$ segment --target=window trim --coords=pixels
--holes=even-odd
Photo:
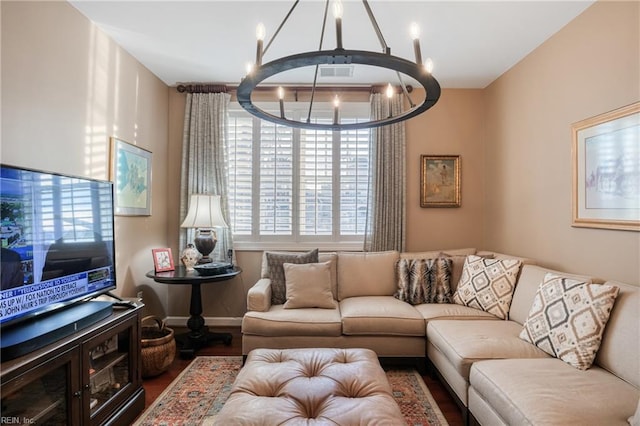
[[[294,250],[298,251],[316,248],[325,251],[347,250],[352,251],[362,251],[365,239],[365,235],[340,235],[340,158],[340,133],[336,131],[332,133],[332,146],[333,164],[338,165],[338,169],[333,173],[332,210],[332,235],[300,235],[299,203],[293,203],[292,210],[293,219],[292,226],[292,235],[259,235],[259,230],[254,226],[260,222],[260,208],[252,208],[252,234],[233,234],[234,244],[234,249],[242,251],[285,250]],[[255,125],[260,119],[247,113],[236,101],[231,101],[229,108],[229,114],[237,118],[241,114],[252,119],[252,137],[254,141],[260,141],[260,126]],[[349,115],[355,117],[361,116],[368,117],[370,106],[368,102],[345,102],[340,106],[343,114],[348,111]],[[314,102],[314,115],[332,119],[333,107],[331,102]],[[293,182],[292,193],[298,194],[300,186],[299,172],[300,162],[294,160],[293,171]],[[289,111],[293,109],[296,116],[306,116],[308,109],[308,102],[297,102],[293,105],[288,105]],[[274,102],[258,102],[261,109],[277,114],[279,109],[279,104]],[[260,149],[252,149],[252,164],[260,164]],[[259,188],[260,176],[252,172],[252,188]],[[292,137],[294,141],[300,142],[301,130],[295,127],[292,131]],[[300,143],[293,143],[292,156],[300,156]],[[297,194],[294,199],[298,198]]]

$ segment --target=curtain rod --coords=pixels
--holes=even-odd
[[[179,93],[216,93],[220,92],[227,93],[236,91],[237,86],[230,86],[219,84],[179,84],[176,88]],[[387,89],[385,85],[377,86],[317,86],[315,91],[326,92],[355,92],[382,93]],[[312,86],[291,86],[283,85],[286,89],[298,92],[312,91]],[[254,89],[253,91],[266,92],[275,90],[279,86],[261,86]],[[413,89],[412,85],[407,85],[407,90],[410,94]]]
[[[183,93],[185,92],[190,93],[227,93],[228,90],[226,85],[214,84],[204,84],[201,83],[197,84],[179,84],[176,88],[178,92]]]

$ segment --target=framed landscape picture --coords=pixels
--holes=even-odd
[[[110,179],[114,182],[114,207],[116,215],[135,216],[151,216],[151,181],[152,161],[151,152],[128,143],[112,136],[111,141]]]
[[[461,183],[460,156],[434,155],[421,155],[421,192],[420,203],[421,207],[460,207],[461,203]]]
[[[572,227],[584,227],[640,231],[640,101],[633,104],[572,124],[572,204],[573,216]]]

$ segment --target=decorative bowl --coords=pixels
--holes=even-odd
[[[212,263],[201,264],[195,265],[194,268],[200,275],[205,276],[218,275],[227,273],[231,269],[233,265],[229,263],[217,262],[210,262]]]

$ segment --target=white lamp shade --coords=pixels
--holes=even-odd
[[[228,225],[224,219],[221,208],[221,199],[220,195],[191,194],[188,212],[181,226],[184,228],[199,228],[228,227]]]

